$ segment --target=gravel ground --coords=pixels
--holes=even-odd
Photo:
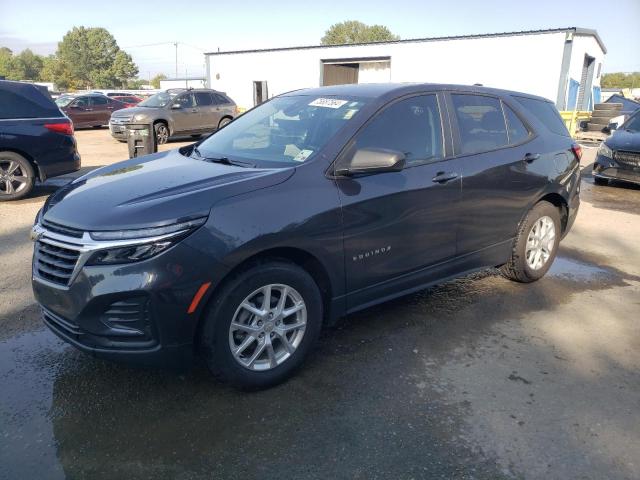
[[[69,178],[56,180],[38,188],[29,199],[0,205],[0,238],[4,247],[0,257],[0,410],[0,478],[101,478],[208,479],[226,478],[483,479],[640,479],[640,268],[640,188],[620,185],[596,188],[587,174],[596,150],[585,149],[582,209],[549,275],[533,285],[512,284],[489,270],[348,317],[323,333],[319,345],[298,375],[287,383],[267,391],[245,394],[213,382],[201,365],[185,372],[138,369],[93,359],[63,344],[41,325],[30,289],[31,245],[27,238],[34,216],[48,194]],[[111,140],[106,130],[76,132],[85,170],[126,158],[126,145]]]

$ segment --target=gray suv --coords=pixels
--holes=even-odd
[[[134,107],[115,112],[111,117],[109,124],[111,135],[118,140],[126,142],[126,124],[140,124],[153,125],[156,140],[158,144],[165,144],[171,136],[186,135],[197,136],[215,131],[230,122],[237,114],[237,108],[235,102],[228,97],[224,93],[208,89],[171,89],[154,95]]]

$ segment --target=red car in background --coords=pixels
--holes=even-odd
[[[130,95],[126,95],[128,96],[115,96],[109,97],[115,100],[117,100],[125,104],[126,109],[127,108],[136,106],[138,103],[142,101],[142,98],[140,98],[136,96]]]
[[[101,94],[82,94],[84,95],[66,96],[60,96],[55,102],[61,110],[70,118],[73,123],[75,128],[86,127],[98,127],[109,124],[110,117],[113,112],[121,109],[126,108],[125,103],[119,101]]]

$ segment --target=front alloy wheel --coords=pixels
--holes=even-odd
[[[256,290],[246,297],[236,311],[229,330],[229,344],[234,357],[239,364],[248,369],[260,371],[274,368],[286,361],[296,350],[304,337],[307,316],[306,305],[300,294],[290,286],[279,284],[270,284]]]
[[[209,368],[216,377],[240,387],[253,389],[269,387],[285,380],[300,366],[317,338],[321,328],[323,316],[323,305],[322,296],[315,280],[306,270],[291,262],[281,259],[269,259],[237,273],[218,286],[209,304],[200,335],[200,344],[204,358]]]
[[[154,128],[156,139],[156,144],[158,145],[167,144],[169,137],[169,130],[166,124],[162,123],[159,123],[154,126]]]

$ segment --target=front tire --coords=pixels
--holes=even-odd
[[[561,235],[561,225],[559,209],[547,201],[539,201],[529,212],[519,227],[513,246],[511,257],[507,263],[500,268],[502,274],[507,278],[514,281],[525,283],[533,282],[544,276],[552,264],[556,256]]]
[[[159,122],[154,125],[154,132],[157,145],[167,144],[170,134],[167,124],[163,122]]]
[[[317,339],[321,328],[323,312],[321,293],[313,278],[303,269],[287,261],[274,260],[253,267],[238,274],[224,283],[211,302],[202,330],[201,344],[204,357],[209,368],[215,377],[241,388],[253,389],[270,387],[284,381],[299,367]]]
[[[35,179],[34,171],[29,161],[22,156],[14,152],[0,152],[0,201],[5,201],[16,200],[24,197],[30,193],[33,188]]]

